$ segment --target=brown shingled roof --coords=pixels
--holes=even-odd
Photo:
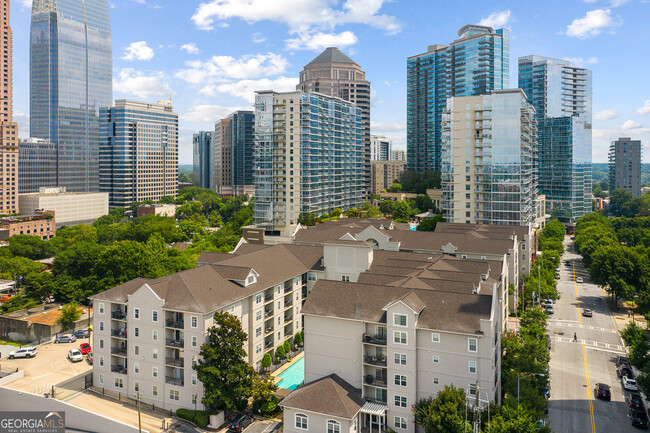
[[[336,374],[332,374],[318,379],[295,390],[280,403],[280,407],[296,409],[314,412],[347,419],[352,419],[359,411],[365,403],[360,390],[352,386]]]

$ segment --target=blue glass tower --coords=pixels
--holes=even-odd
[[[552,216],[564,222],[573,222],[591,211],[591,200],[592,178],[591,170],[592,154],[592,74],[590,70],[571,66],[568,61],[532,55],[519,58],[519,87],[525,91],[529,103],[535,107],[539,126],[538,151],[538,181],[539,193],[545,195]]]
[[[407,164],[408,170],[418,171],[431,170],[441,171],[441,148],[442,111],[446,108],[447,98],[455,96],[469,96],[489,94],[493,90],[507,89],[509,85],[509,30],[505,29],[494,30],[490,26],[466,25],[458,31],[459,39],[448,45],[431,45],[426,53],[413,56],[407,59]]]
[[[69,192],[99,191],[99,138],[98,111],[100,107],[110,106],[112,102],[112,50],[109,12],[107,0],[34,0],[32,10],[30,52],[30,135],[54,143],[56,150],[56,185],[66,187]]]

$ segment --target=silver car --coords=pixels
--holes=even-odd
[[[38,352],[36,348],[34,347],[26,347],[10,352],[8,356],[9,359],[20,358],[31,358],[35,356]]]
[[[83,355],[79,349],[70,349],[68,353],[68,359],[72,362],[81,362],[83,359]]]

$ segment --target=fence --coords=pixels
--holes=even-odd
[[[303,348],[299,347],[297,350],[289,352],[281,362],[277,363],[273,363],[266,371],[263,367],[261,370],[261,375],[272,373],[280,368],[292,359],[299,354],[303,352]]]
[[[88,373],[76,376],[53,386],[51,391],[47,390],[46,392],[53,392],[53,397],[62,400],[63,400],[75,394],[91,387],[93,382],[92,372]],[[43,394],[43,392],[39,392],[38,394]]]

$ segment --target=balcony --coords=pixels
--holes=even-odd
[[[293,306],[291,305],[293,305],[291,300],[289,301],[285,301],[284,304],[284,308],[287,309],[291,307]]]
[[[183,320],[179,320],[167,319],[166,322],[165,326],[168,328],[180,329],[184,329],[184,322]]]
[[[387,388],[387,382],[386,378],[374,376],[370,374],[364,376],[364,384],[367,385],[383,388]]]
[[[387,403],[386,399],[378,399],[373,397],[365,396],[366,397],[362,397],[368,402],[380,404],[384,404],[383,405],[387,404]]]
[[[124,339],[128,338],[127,337],[127,330],[125,329],[114,329],[112,330],[111,331],[111,336],[114,337]]]
[[[291,323],[293,319],[291,316],[286,316],[285,315],[284,320],[285,325]]]
[[[184,379],[180,378],[170,377],[171,376],[166,376],[166,378],[165,382],[169,384],[181,386],[184,386]]]
[[[183,348],[184,346],[184,340],[182,339],[166,339],[166,346],[171,347],[179,348]]]
[[[114,355],[126,357],[127,353],[127,349],[125,348],[123,348],[111,347],[111,354]]]
[[[126,321],[126,313],[119,311],[114,311],[112,312],[111,313],[111,318],[117,320]]]
[[[363,343],[369,344],[380,345],[386,345],[387,341],[386,336],[382,335],[376,335],[367,333],[363,333]]]
[[[114,372],[121,374],[127,374],[127,370],[126,366],[122,365],[111,365],[111,371]]]
[[[271,340],[265,343],[265,349],[268,349],[273,347],[273,340]]]
[[[166,357],[165,360],[165,364],[169,366],[182,367],[184,367],[184,358],[178,358]]]
[[[272,315],[273,317],[273,311],[272,309],[270,310],[265,310],[264,315],[265,319],[270,318]]]
[[[273,333],[273,329],[274,330],[272,326],[268,327],[268,325],[265,329],[265,336],[267,336]]]
[[[374,356],[366,355],[364,358],[363,362],[370,365],[386,367],[387,365],[387,361],[385,356],[383,355]]]

